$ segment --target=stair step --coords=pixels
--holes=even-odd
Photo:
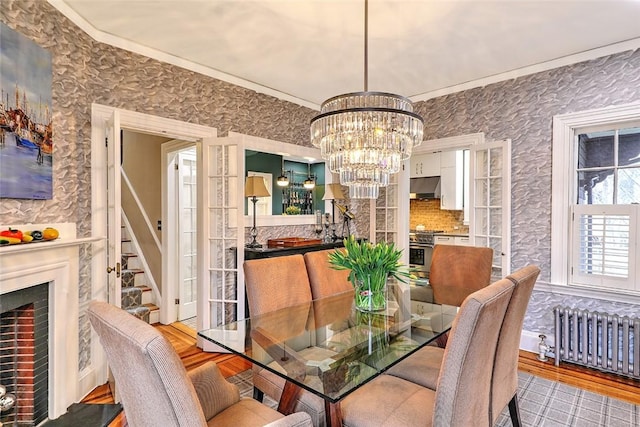
[[[146,303],[148,304],[143,304],[143,307],[147,307],[151,311],[159,310],[159,307],[152,303]]]
[[[142,304],[151,303],[153,300],[153,295],[152,288],[146,285],[138,285],[136,287],[142,290]]]
[[[125,309],[127,310],[126,311],[134,316],[139,318],[144,321],[148,323],[150,323],[150,311],[148,307],[142,306],[137,306],[139,307]]]
[[[135,253],[126,252],[122,252],[121,255],[122,261],[122,267],[124,270],[131,269],[138,267],[139,262],[138,259],[138,255]]]
[[[126,270],[122,270],[122,287],[131,287],[135,286],[136,275],[143,274],[145,270],[139,269],[124,269]]]
[[[137,288],[132,286],[128,288],[122,288],[120,300],[123,309],[134,309],[142,305],[142,289]]]
[[[150,310],[149,315],[149,323],[152,324],[159,323],[159,307],[152,303],[148,303],[143,305],[142,307],[148,308]]]

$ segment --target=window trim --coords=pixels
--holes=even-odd
[[[551,270],[550,281],[552,285],[581,288],[583,286],[571,284],[569,272],[571,248],[570,244],[571,228],[570,218],[575,192],[575,136],[584,129],[611,124],[623,124],[629,122],[637,122],[640,117],[640,103],[627,104],[553,116],[552,153],[552,179],[551,234]],[[611,289],[597,291],[606,294],[624,294],[628,295],[628,291]]]

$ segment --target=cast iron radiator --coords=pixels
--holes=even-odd
[[[640,318],[632,318],[606,313],[595,312],[567,307],[558,306],[554,308],[555,326],[555,365],[558,366],[561,360],[578,364],[634,378],[640,379]]]

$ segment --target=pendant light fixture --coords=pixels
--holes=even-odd
[[[303,186],[304,188],[308,190],[312,190],[315,186],[315,181],[311,175],[310,170],[310,165],[308,162],[308,176],[306,180],[304,181]]]
[[[284,155],[282,158],[282,175],[280,175],[277,179],[277,185],[281,187],[287,187],[289,184],[289,180],[286,174],[286,172],[284,166]]]
[[[348,186],[350,198],[365,199],[376,199],[379,195],[379,188],[389,185],[390,175],[399,172],[403,160],[409,158],[413,147],[422,143],[423,133],[423,119],[413,111],[413,105],[409,99],[388,92],[368,92],[368,0],[364,0],[364,91],[344,94],[328,99],[322,104],[320,114],[311,120],[310,131],[312,145],[320,148],[322,157],[327,160],[331,172],[339,174],[341,184]]]

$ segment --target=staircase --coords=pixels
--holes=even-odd
[[[126,226],[122,225],[121,253],[122,261],[121,280],[122,284],[121,295],[121,307],[131,314],[151,324],[159,323],[159,308],[154,302],[154,295],[151,287],[147,285],[148,281],[138,254],[135,247],[130,237],[130,233]]]

